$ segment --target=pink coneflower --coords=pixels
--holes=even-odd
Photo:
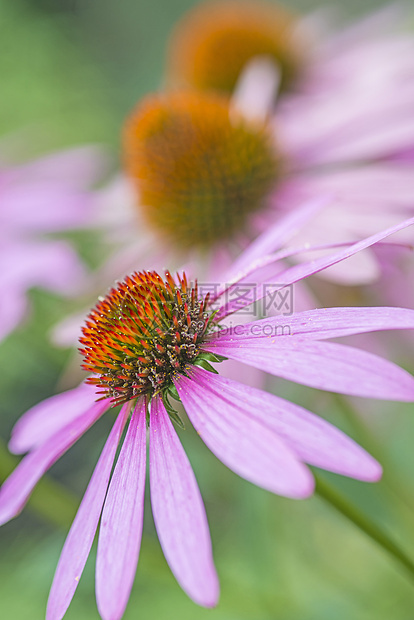
[[[369,287],[364,287],[360,292],[360,298],[366,302],[370,300],[381,305],[387,305],[391,304],[414,308],[414,290],[412,284],[414,281],[414,252],[407,252],[404,248],[399,252],[391,246],[382,246],[381,248],[377,248],[376,253],[382,269],[382,276],[380,281],[374,283]],[[412,365],[413,361],[412,349],[414,341],[414,333],[409,332],[402,338],[395,339],[394,344],[394,350],[399,352],[400,358],[404,355],[408,363]]]
[[[169,74],[171,83],[181,88],[195,88],[209,98],[211,91],[232,96],[232,105],[249,119],[258,122],[267,114],[272,115],[267,127],[273,136],[273,147],[278,159],[273,193],[262,192],[262,218],[249,214],[244,229],[253,235],[266,228],[286,210],[292,209],[306,197],[330,196],[329,204],[296,241],[314,244],[361,238],[408,216],[414,205],[413,165],[414,139],[414,36],[405,28],[409,17],[405,11],[390,7],[338,32],[319,27],[316,31],[310,19],[303,19],[274,4],[263,2],[226,0],[219,2],[204,2],[187,13],[178,25],[169,50]],[[340,282],[355,284],[376,280],[380,267],[372,254],[366,253],[353,261],[323,273]],[[276,103],[271,85],[279,81],[279,94]],[[153,205],[144,203],[144,214]],[[137,153],[146,148],[137,143]],[[232,171],[232,159],[227,168]]]
[[[86,226],[92,222],[93,196],[89,188],[97,179],[102,159],[94,149],[85,147],[51,155],[17,166],[1,165],[0,170],[0,291],[0,340],[12,331],[23,319],[27,308],[27,291],[33,287],[43,287],[61,294],[73,293],[78,290],[84,281],[85,273],[81,261],[68,241],[60,240],[47,235]]]
[[[289,118],[280,105],[276,142],[273,135],[273,124],[265,120],[251,119],[237,105],[220,95],[188,92],[174,92],[147,97],[137,108],[128,121],[124,143],[126,168],[136,194],[135,198],[125,180],[120,180],[103,199],[107,213],[111,209],[117,214],[109,223],[109,234],[119,248],[116,258],[112,257],[102,274],[103,282],[107,272],[113,277],[137,263],[165,265],[165,253],[175,254],[177,261],[208,265],[208,273],[222,275],[224,270],[251,240],[277,226],[283,216],[302,207],[306,203],[320,202],[321,207],[291,241],[294,245],[314,246],[337,242],[350,242],[398,222],[412,214],[414,201],[411,167],[407,163],[388,162],[338,166],[329,170],[305,165],[288,134],[288,123],[294,125],[294,114]],[[331,276],[339,281],[356,284],[375,279],[379,273],[378,264],[370,253],[363,253],[354,259],[354,269],[350,263],[347,269],[337,266]],[[267,251],[279,249],[268,245]]]
[[[222,279],[229,264],[259,235],[268,252],[281,249],[279,243],[272,246],[270,239],[280,239],[268,230],[305,204],[320,203],[306,225],[301,227],[283,243],[303,247],[355,241],[406,218],[413,212],[414,190],[412,175],[414,84],[413,77],[414,39],[402,31],[401,20],[392,13],[375,16],[340,33],[321,32],[312,37],[312,27],[271,4],[240,2],[208,2],[185,19],[172,46],[170,79],[182,89],[149,96],[139,103],[126,122],[123,142],[125,173],[101,193],[100,223],[112,247],[108,261],[96,275],[97,294],[138,264],[144,268],[161,269],[167,264],[196,266],[202,277]],[[342,283],[359,284],[377,280],[381,266],[369,250],[321,274]],[[192,77],[199,69],[181,68],[174,51],[175,44],[182,47],[177,53],[188,65],[203,57],[202,64],[210,77],[194,81]],[[56,341],[66,344],[73,342],[76,318],[56,331]],[[223,72],[231,78],[225,89],[209,82]],[[232,53],[218,54],[208,47],[213,40],[218,48],[235,46]],[[274,93],[278,80],[281,86],[275,106]]]
[[[414,379],[409,373],[384,359],[341,344],[327,343],[325,339],[378,330],[414,328],[414,310],[387,308],[338,308],[314,311],[256,321],[240,326],[223,321],[251,301],[241,294],[229,297],[246,277],[257,274],[256,300],[265,294],[259,274],[264,271],[268,283],[272,258],[258,262],[211,298],[201,295],[196,284],[191,285],[184,273],[173,278],[168,271],[163,278],[156,272],[143,271],[126,278],[101,299],[88,317],[81,340],[84,368],[92,374],[82,386],[42,402],[24,415],[13,430],[10,448],[16,452],[30,451],[0,490],[0,520],[4,523],[19,513],[40,477],[104,412],[117,403],[122,406],[96,467],[62,551],[48,603],[47,620],[62,619],[75,591],[101,518],[97,557],[96,584],[98,608],[104,620],[120,619],[126,607],[138,561],[143,519],[147,430],[149,426],[151,499],[155,523],[166,559],[181,586],[195,602],[208,607],[218,602],[218,583],[213,561],[207,520],[196,480],[171,422],[181,423],[173,401],[180,401],[202,440],[227,466],[246,479],[273,492],[293,498],[305,498],[313,492],[314,482],[306,463],[361,480],[376,481],[381,475],[381,467],[372,457],[340,431],[307,410],[281,398],[216,374],[210,363],[238,360],[284,378],[320,389],[366,397],[405,401],[414,401]],[[377,236],[321,260],[284,270],[285,283],[294,282],[357,252],[381,238]],[[274,278],[279,281],[278,267],[274,267]],[[119,458],[114,459],[121,443]]]
[[[173,31],[168,48],[167,61],[167,77],[174,87],[192,88],[231,94],[234,90],[244,69],[253,58],[265,56],[277,64],[280,70],[280,87],[283,92],[291,90],[303,74],[313,50],[313,40],[302,26],[299,15],[280,5],[260,0],[227,0],[209,1],[193,6],[181,19]]]

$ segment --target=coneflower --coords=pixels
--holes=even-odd
[[[238,360],[284,378],[316,388],[358,396],[405,401],[414,401],[414,379],[409,373],[383,358],[341,344],[324,342],[328,339],[377,330],[414,328],[414,311],[394,308],[333,308],[264,319],[238,326],[235,310],[251,302],[247,297],[228,299],[229,287],[235,289],[247,277],[256,274],[258,284],[254,292],[256,300],[265,295],[260,274],[263,267],[268,281],[270,267],[277,256],[259,261],[211,298],[204,294],[184,275],[143,271],[127,277],[98,302],[85,323],[81,344],[85,370],[93,374],[80,387],[42,402],[23,416],[12,433],[11,450],[28,453],[0,490],[0,520],[4,523],[19,513],[40,477],[105,411],[118,404],[122,406],[87,489],[67,539],[56,572],[48,604],[47,620],[60,620],[69,606],[86,562],[100,520],[96,576],[97,603],[101,616],[106,620],[121,619],[128,600],[138,560],[143,520],[147,427],[149,431],[151,503],[156,527],[164,554],[178,582],[194,601],[209,608],[217,602],[218,586],[206,516],[194,474],[179,441],[173,423],[182,424],[176,401],[180,401],[201,438],[223,463],[248,480],[275,493],[298,499],[311,495],[315,483],[306,463],[364,481],[377,481],[381,475],[381,467],[369,454],[336,428],[305,409],[279,397],[216,374],[227,359]],[[285,283],[294,282],[351,255],[382,237],[377,236],[325,258],[283,271]],[[274,267],[274,278],[279,281],[278,267]],[[234,314],[234,323],[224,320]]]

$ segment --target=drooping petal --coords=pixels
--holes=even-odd
[[[2,192],[2,202],[6,211],[1,219],[6,220],[8,229],[17,235],[23,233],[46,233],[87,226],[91,221],[90,213],[92,204],[92,194],[84,191],[80,191],[56,180],[38,180],[28,184],[13,185]]]
[[[143,522],[146,467],[146,436],[145,403],[142,399],[136,406],[110,483],[101,518],[96,566],[96,594],[99,613],[104,620],[117,620],[121,618],[125,610],[133,583],[139,556]]]
[[[224,277],[224,281],[228,282],[240,272],[240,273],[247,269],[251,263],[279,249],[287,241],[292,237],[313,217],[325,206],[328,204],[328,199],[319,197],[311,200],[289,213],[282,219],[277,221],[276,224],[257,237],[248,247],[233,263],[231,269]]]
[[[63,241],[49,241],[48,242],[28,241],[9,241],[6,247],[2,247],[0,253],[0,290],[5,291],[8,286],[23,291],[35,286],[39,286],[65,294],[72,294],[78,291],[85,283],[85,271],[76,253],[69,244]],[[3,301],[7,303],[7,295]]]
[[[193,425],[202,439],[215,455],[226,465],[242,477],[272,492],[294,498],[305,498],[313,492],[314,484],[310,471],[304,466],[286,443],[272,430],[261,421],[252,418],[246,408],[234,403],[233,399],[224,392],[218,396],[210,389],[210,383],[213,379],[213,374],[198,368],[193,368],[189,377],[182,376],[175,381],[181,400]]]
[[[0,341],[9,335],[19,324],[24,318],[27,306],[27,302],[25,292],[20,289],[22,288],[19,285],[11,287],[11,286],[0,287],[0,295],[2,299],[2,302],[0,306]],[[7,295],[7,303],[4,302]]]
[[[398,224],[364,239],[329,256],[324,256],[289,268],[282,272],[278,273],[274,281],[283,282],[282,287],[299,281],[302,279],[320,272],[347,259],[368,248],[393,234],[411,226],[414,224],[414,218],[410,218]],[[259,290],[258,298],[263,293]]]
[[[408,166],[403,166],[387,161],[350,169],[346,168],[301,178],[301,183],[305,182],[305,188],[311,192],[324,193],[328,192],[337,198],[336,202],[345,203],[349,208],[349,214],[354,218],[371,216],[372,226],[375,222],[375,216],[379,217],[376,229],[388,227],[390,223],[383,225],[387,220],[383,219],[385,215],[389,217],[394,216],[394,221],[402,220],[404,211],[408,215],[414,201],[414,190],[412,182],[412,169]],[[353,228],[353,221],[346,214],[342,214],[341,227],[347,222],[349,228]],[[330,213],[326,209],[323,213],[323,219],[330,220]],[[335,208],[335,216],[339,215]],[[322,219],[319,215],[318,222]]]
[[[262,346],[277,346],[281,341],[292,342],[292,338],[308,339],[317,340],[385,330],[414,329],[414,310],[406,308],[380,307],[341,307],[317,309],[295,313],[290,316],[271,316],[260,320],[231,327],[213,334],[210,345],[227,345],[252,342]]]
[[[389,400],[410,402],[414,401],[414,378],[409,373],[393,363],[375,355],[356,348],[334,343],[308,341],[292,338],[288,341],[280,338],[273,347],[262,347],[259,340],[256,346],[254,341],[248,345],[245,341],[232,345],[216,345],[212,350],[220,355],[242,362],[288,380],[319,389],[357,396]]]
[[[57,347],[71,347],[76,346],[82,336],[82,328],[90,310],[90,308],[71,314],[67,316],[53,327],[50,333],[51,340]]]
[[[13,428],[9,446],[10,451],[16,454],[20,454],[30,450],[44,443],[61,428],[80,416],[94,404],[96,387],[83,383],[76,388],[53,396],[39,403],[27,411],[18,421]]]
[[[414,143],[414,122],[409,110],[405,111],[396,107],[390,110],[384,110],[383,114],[379,114],[368,131],[364,131],[366,125],[370,122],[369,113],[360,119],[360,124],[354,123],[354,135],[350,136],[349,127],[344,127],[340,139],[331,140],[331,144],[325,145],[320,149],[321,157],[318,157],[316,150],[312,159],[312,163],[333,163],[351,161],[357,161],[380,158],[411,147]],[[414,101],[414,97],[412,94],[410,103],[412,108]]]
[[[16,234],[36,232],[50,232],[83,227],[92,221],[96,195],[90,188],[103,174],[107,166],[103,152],[94,147],[88,146],[55,153],[30,161],[18,166],[2,168],[2,208],[0,214],[0,230],[5,231],[4,227]]]
[[[214,374],[209,379],[209,391],[208,398],[211,408],[217,407],[222,394],[226,393],[236,406],[246,411],[251,417],[278,434],[290,447],[301,460],[312,465],[340,474],[367,481],[375,481],[379,479],[382,471],[379,463],[357,444],[342,432],[321,418],[307,410],[295,404],[269,393]]]
[[[244,296],[243,301],[238,298],[234,298],[230,301],[224,300],[217,312],[216,318],[221,319],[233,313],[242,307],[246,307],[252,303],[258,301],[267,295],[266,286],[271,283],[277,283],[280,289],[299,281],[326,268],[350,257],[368,247],[389,236],[414,224],[414,218],[410,218],[388,229],[375,234],[367,238],[330,255],[321,257],[302,264],[296,265],[281,271],[278,269],[273,279],[267,278],[266,283],[259,283],[257,287],[251,289],[248,295]],[[276,288],[274,288],[272,293],[276,293]]]
[[[286,259],[296,258],[304,253],[308,256],[315,252],[318,258],[323,251],[324,255],[327,251],[331,251],[340,247],[350,247],[352,244],[348,242],[340,242],[332,244],[322,244],[311,246],[307,243],[301,246],[290,246],[272,254],[268,254],[251,262],[245,271],[239,271],[231,278],[225,278],[214,293],[210,298],[210,302],[214,302],[231,292],[231,297],[236,298],[235,304],[232,307],[232,312],[236,312],[239,301],[234,293],[237,292],[237,287],[241,284],[247,284],[250,290],[249,299],[251,304],[261,299],[257,299],[257,292],[264,289],[259,287],[263,282],[265,287],[268,283],[272,283],[272,287],[276,290],[275,277],[275,272],[286,269]],[[311,260],[307,258],[308,264]],[[259,247],[256,252],[259,254]],[[252,287],[252,282],[256,283]],[[353,257],[348,260],[351,261]]]
[[[116,452],[129,412],[129,405],[125,404],[121,410],[113,427],[96,466],[66,540],[61,554],[52,585],[49,597],[46,616],[47,620],[61,620],[69,606],[78,584],[91,548],[101,513]]]
[[[107,400],[94,404],[80,416],[73,420],[53,435],[43,444],[24,458],[4,483],[0,490],[0,524],[5,523],[19,513],[27,501],[34,487],[42,476],[86,431],[104,412],[109,406]]]
[[[157,531],[164,554],[171,569],[180,585],[195,602],[206,607],[212,607],[217,603],[219,592],[218,580],[214,566],[208,525],[203,503],[193,471],[161,400],[157,397],[153,402],[150,425],[150,478],[152,510]]]
[[[98,147],[91,145],[82,146],[54,152],[22,164],[21,166],[12,169],[15,182],[20,185],[23,181],[32,182],[40,179],[47,181],[58,181],[65,185],[73,186],[79,189],[86,188],[95,183],[101,177],[107,163],[106,158],[106,154]]]

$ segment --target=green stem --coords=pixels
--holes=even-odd
[[[315,475],[316,483],[315,493],[322,498],[361,530],[390,554],[401,564],[408,570],[414,580],[414,563],[405,553],[388,535],[381,527],[374,523],[363,513],[357,507],[352,504],[348,498],[343,495],[328,483]]]
[[[347,420],[354,430],[360,443],[380,462],[383,467],[383,476],[381,481],[385,486],[389,494],[393,495],[393,500],[397,499],[404,504],[405,508],[412,512],[414,509],[414,499],[409,495],[400,481],[400,476],[396,474],[394,467],[385,453],[382,446],[381,446],[367,427],[359,413],[355,411],[349,400],[340,395],[336,395],[336,401]]]
[[[47,477],[43,477],[36,487],[31,496],[28,503],[28,507],[38,515],[47,520],[57,527],[68,529],[76,513],[79,503],[79,499],[72,493],[59,483]],[[9,453],[3,441],[0,439],[0,480],[3,481],[14,469],[18,464],[21,459]]]

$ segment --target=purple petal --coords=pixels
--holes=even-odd
[[[17,235],[23,232],[30,233],[46,233],[87,226],[90,222],[93,203],[93,194],[70,187],[55,180],[38,180],[28,185],[14,185],[8,188],[2,194],[2,202],[6,211],[2,219],[6,220],[8,230],[12,231]]]
[[[64,241],[48,241],[47,243],[30,241],[9,242],[0,252],[0,288],[10,287],[21,292],[34,286],[39,286],[53,290],[63,294],[76,292],[85,282],[85,271],[75,251]]]
[[[265,56],[257,56],[246,63],[239,77],[231,98],[231,102],[232,108],[240,113],[245,118],[255,123],[266,122],[273,111],[274,104],[280,85],[281,74],[279,69],[273,61]]]
[[[12,287],[8,286],[0,286],[0,294],[2,301],[0,308],[0,341],[15,329],[24,318],[26,313],[27,303],[25,291],[22,291],[20,286],[16,286]]]
[[[20,166],[11,169],[15,183],[19,185],[26,183],[32,183],[39,180],[60,182],[64,188],[66,186],[80,188],[86,188],[96,182],[101,177],[108,160],[101,148],[91,145],[83,146],[54,152],[47,155],[25,163]]]
[[[272,492],[294,498],[306,498],[313,492],[314,482],[310,471],[302,464],[286,442],[260,420],[253,419],[244,405],[235,404],[233,397],[224,390],[221,394],[216,394],[211,386],[216,386],[215,377],[212,373],[193,367],[190,378],[183,376],[176,380],[176,385],[182,402],[190,419],[201,438],[215,455],[226,465],[242,477]]]
[[[307,263],[296,265],[276,275],[278,280],[284,283],[283,286],[289,285],[313,274],[317,273],[350,257],[401,230],[403,230],[414,224],[414,218],[410,218],[400,223],[360,241],[329,256],[324,256]]]
[[[218,580],[214,566],[208,525],[203,503],[193,471],[161,400],[157,398],[152,401],[150,428],[150,478],[152,510],[157,531],[164,554],[171,569],[180,585],[195,602],[206,607],[216,606],[219,594]]]
[[[414,310],[404,308],[382,307],[340,307],[336,308],[317,309],[296,313],[290,316],[282,316],[268,317],[248,323],[227,328],[213,334],[211,345],[237,345],[243,342],[248,343],[252,341],[261,346],[277,346],[281,341],[292,342],[292,338],[310,339],[315,340],[340,337],[357,334],[384,330],[405,329],[414,329]]]
[[[279,435],[301,460],[312,465],[340,474],[367,481],[375,481],[379,479],[382,471],[380,464],[364,450],[342,432],[321,418],[301,407],[276,396],[249,386],[242,385],[238,382],[215,375],[209,379],[209,387],[218,399],[225,392],[236,406],[246,411],[250,417],[257,420]],[[210,401],[210,405],[214,406],[214,401]]]
[[[44,443],[53,435],[77,417],[83,415],[86,410],[91,408],[91,403],[94,403],[96,387],[82,383],[76,388],[53,396],[39,403],[30,409],[21,417],[13,428],[9,448],[12,453],[19,454],[26,452]]]
[[[56,153],[18,166],[1,169],[2,207],[0,214],[0,229],[18,235],[34,232],[50,232],[85,226],[92,219],[96,204],[96,193],[89,190],[89,186],[101,177],[104,171],[104,160],[101,152],[91,147]]]
[[[27,501],[34,487],[43,475],[86,431],[108,408],[108,401],[95,403],[80,416],[62,428],[39,447],[24,458],[4,483],[0,490],[0,524],[5,523],[19,513]]]
[[[410,218],[399,224],[371,236],[348,247],[328,256],[324,256],[314,260],[288,268],[288,269],[276,273],[273,279],[268,279],[266,284],[274,282],[280,283],[279,288],[281,289],[302,279],[318,272],[347,258],[389,236],[414,224],[414,218]],[[249,292],[243,299],[237,298],[228,303],[224,302],[222,306],[218,309],[217,318],[221,319],[238,310],[262,299],[267,293],[265,286],[261,284]],[[276,293],[276,286],[272,289],[272,293]]]
[[[280,338],[274,347],[261,347],[261,342],[248,344],[244,341],[235,345],[213,346],[212,351],[231,359],[239,361],[277,376],[318,389],[358,396],[389,400],[410,402],[414,400],[414,379],[409,373],[398,366],[380,357],[355,348],[340,344],[323,342],[314,342],[291,338],[290,340]]]
[[[90,311],[90,307],[82,311],[67,315],[64,319],[55,325],[52,329],[50,333],[51,340],[56,346],[65,348],[76,346],[79,341],[79,339],[82,335],[82,328]]]
[[[117,448],[126,422],[129,414],[130,407],[127,403],[121,410],[113,427],[96,466],[66,540],[63,548],[55,574],[49,597],[46,616],[47,620],[62,620],[76,589],[92,545],[104,501]]]
[[[124,613],[135,577],[140,548],[143,522],[146,467],[146,434],[145,403],[142,399],[136,406],[110,483],[101,519],[96,566],[96,593],[99,612],[103,620],[119,620]]]
[[[364,131],[366,125],[370,120],[368,115],[361,119],[361,125],[355,124],[355,132],[353,136],[349,136],[349,127],[344,129],[342,135],[330,144],[324,145],[320,150],[322,157],[318,157],[316,151],[312,163],[324,163],[328,161],[333,163],[351,161],[359,161],[380,158],[396,151],[411,147],[414,142],[414,121],[409,112],[404,114],[403,110],[393,110],[384,112],[382,117],[378,116],[374,125],[370,127],[368,131]],[[414,103],[414,97],[411,97],[411,110]],[[400,117],[396,117],[400,111]]]
[[[277,223],[256,238],[240,256],[236,260],[233,264],[230,270],[223,279],[227,282],[231,280],[239,273],[247,269],[251,263],[277,250],[288,240],[292,237],[313,217],[328,203],[327,199],[318,197],[307,202],[302,206],[289,213],[282,219],[277,221]]]

